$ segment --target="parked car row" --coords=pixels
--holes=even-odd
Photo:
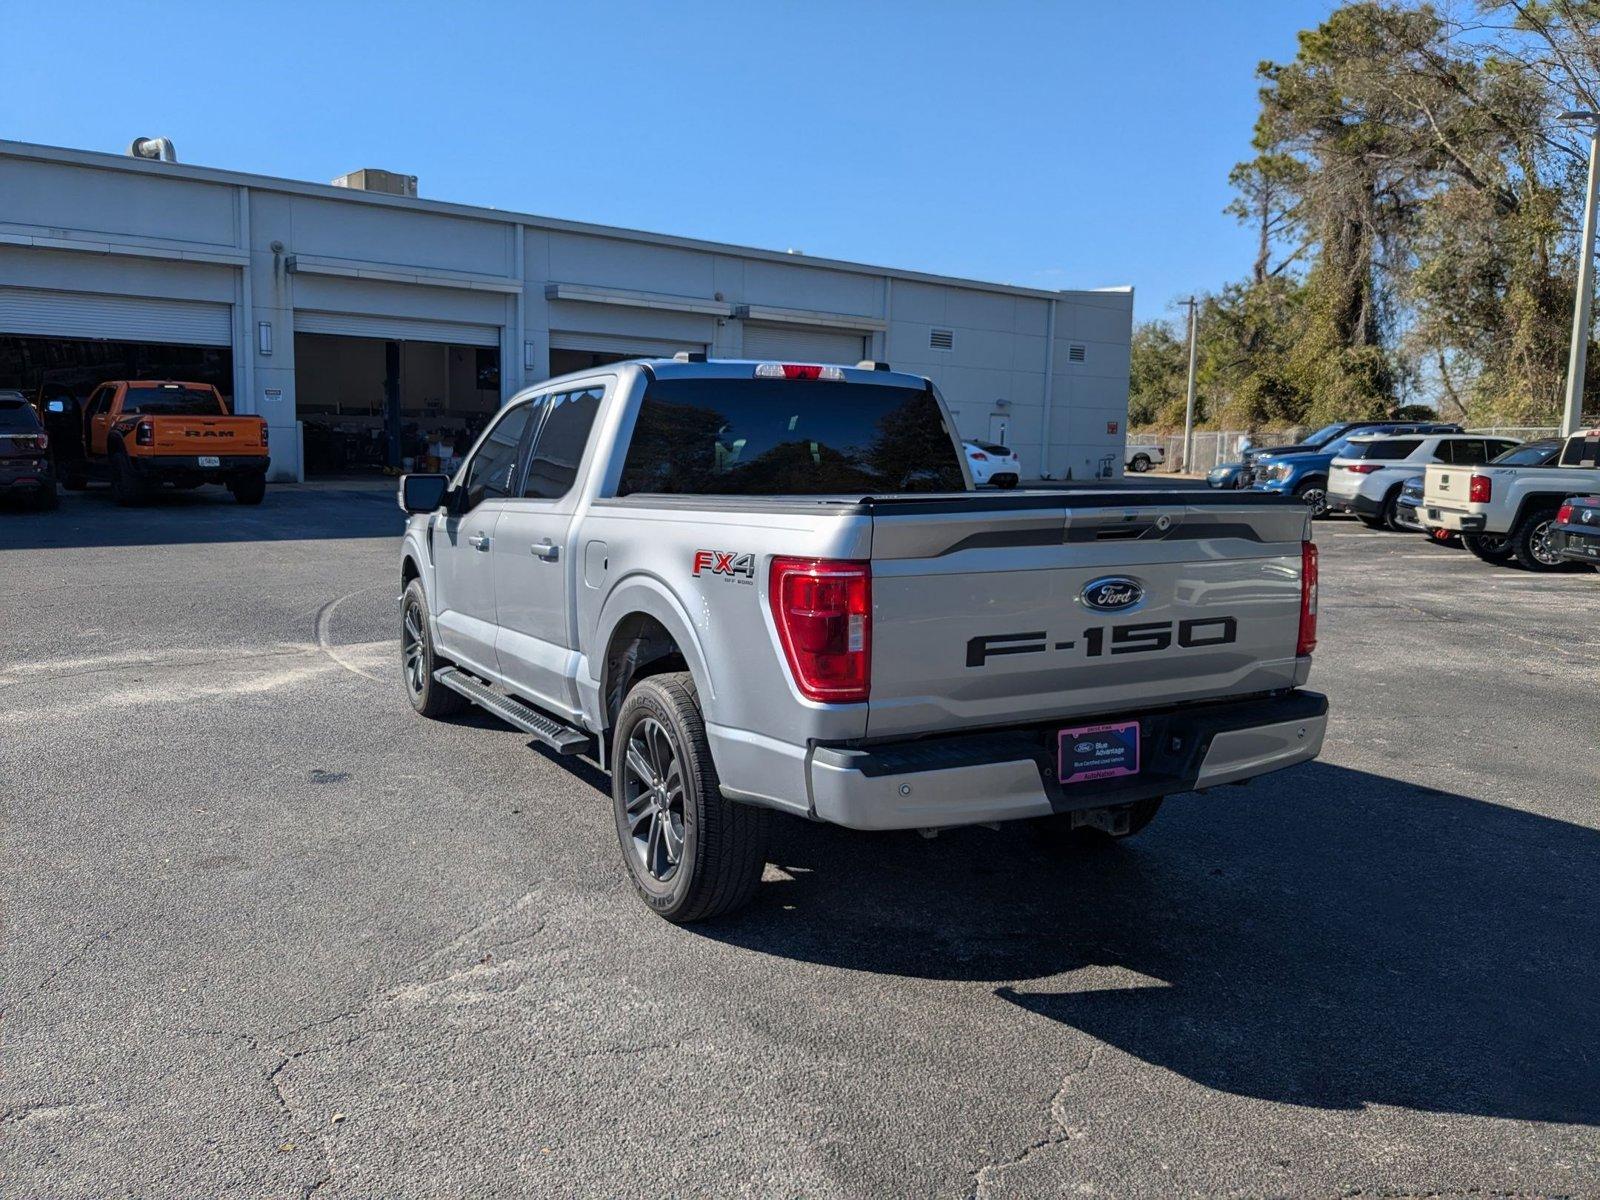
[[[1600,430],[1523,443],[1509,438],[1465,431],[1458,425],[1408,422],[1366,422],[1329,425],[1297,445],[1248,450],[1240,462],[1217,467],[1207,477],[1212,488],[1244,488],[1297,496],[1319,517],[1333,511],[1353,514],[1371,528],[1421,532],[1439,542],[1458,543],[1484,561],[1516,564],[1531,571],[1554,570],[1570,563],[1600,564],[1600,448]]]

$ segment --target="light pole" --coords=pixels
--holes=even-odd
[[[1192,296],[1184,302],[1189,308],[1187,395],[1183,452],[1183,471],[1193,473],[1192,458],[1193,427],[1196,399],[1197,321],[1197,299]]]
[[[1587,110],[1564,112],[1559,119],[1564,123],[1588,126],[1590,146],[1585,203],[1580,247],[1579,268],[1561,433],[1569,437],[1580,425],[1583,410],[1587,352],[1591,328],[1591,311],[1594,283],[1594,247],[1597,194],[1597,179],[1600,175],[1600,114]]]

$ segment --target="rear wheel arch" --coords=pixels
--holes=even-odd
[[[647,612],[633,610],[616,622],[609,635],[602,664],[601,695],[604,729],[614,728],[617,716],[628,693],[637,682],[652,675],[677,671],[693,672],[678,640],[662,621]]]
[[[1563,502],[1571,493],[1566,491],[1555,493],[1538,493],[1526,495],[1522,498],[1516,513],[1508,528],[1508,532],[1513,531],[1530,515],[1548,509],[1558,509]]]
[[[413,578],[420,578],[421,570],[415,558],[410,552],[403,554],[401,582],[403,590]]]

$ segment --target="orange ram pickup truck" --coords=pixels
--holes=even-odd
[[[218,390],[210,384],[166,381],[115,381],[99,385],[82,409],[78,453],[60,464],[64,487],[81,490],[91,478],[109,481],[118,504],[137,504],[166,484],[183,490],[207,483],[225,484],[240,504],[255,505],[264,498],[269,457],[267,424],[260,416],[232,416]]]

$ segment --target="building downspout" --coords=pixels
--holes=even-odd
[[[1048,310],[1044,384],[1042,410],[1042,425],[1039,476],[1045,479],[1050,479],[1050,458],[1053,398],[1053,361],[1058,300],[1050,299]]]
[[[256,413],[259,409],[255,384],[255,358],[258,347],[253,312],[253,278],[251,266],[251,247],[252,243],[250,190],[245,185],[237,188],[238,210],[238,233],[239,249],[245,256],[245,263],[239,268],[240,294],[240,335],[235,353],[242,357],[242,369],[239,376],[241,395],[235,397],[234,412]]]

